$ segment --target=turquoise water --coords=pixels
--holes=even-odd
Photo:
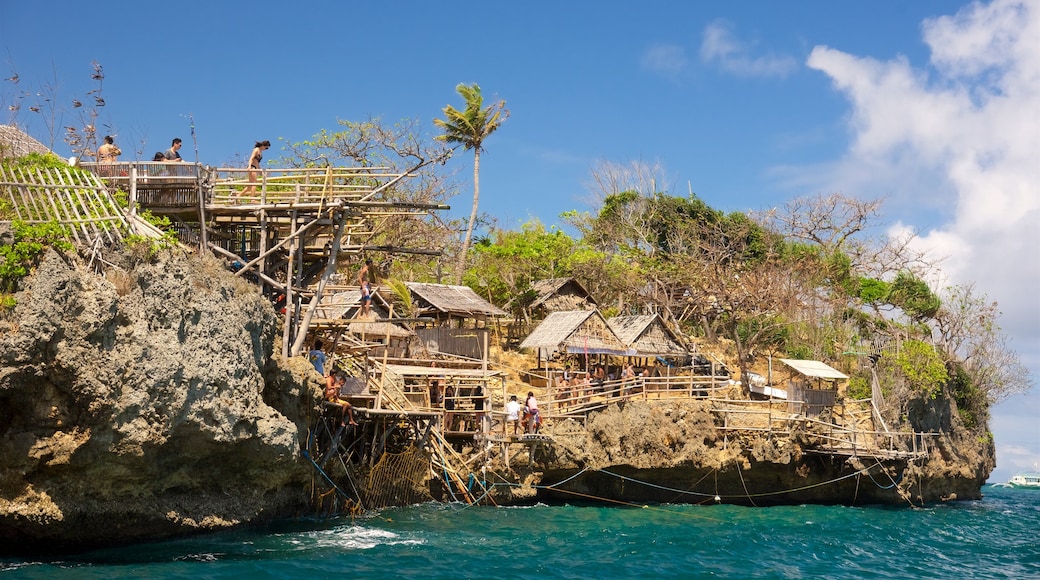
[[[52,563],[0,560],[0,578],[287,578],[400,578],[615,578],[619,577],[838,578],[1040,578],[1040,491],[985,487],[982,501],[945,504],[922,508],[799,506],[760,508],[728,506],[661,505],[642,507],[543,506],[503,508],[432,504],[389,510],[358,520],[286,522],[263,532],[222,533],[199,538],[96,552]]]

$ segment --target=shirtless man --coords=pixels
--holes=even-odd
[[[371,259],[366,259],[364,264],[358,274],[358,283],[361,289],[361,308],[360,317],[367,318],[371,310],[372,292],[372,283],[375,282],[375,270]]]

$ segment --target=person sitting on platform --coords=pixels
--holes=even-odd
[[[343,371],[334,371],[330,372],[326,380],[326,385],[324,393],[325,402],[329,405],[339,408],[338,425],[342,426],[346,425],[345,420],[349,419],[349,425],[357,425],[354,416],[352,406],[350,402],[340,397],[342,387],[346,382],[346,377]]]

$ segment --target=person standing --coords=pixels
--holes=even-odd
[[[309,351],[308,356],[310,361],[317,372],[323,376],[325,375],[324,368],[327,358],[323,350],[323,342],[320,340],[316,340],[314,344],[313,349]]]
[[[164,157],[167,162],[182,162],[183,160],[179,152],[182,145],[182,140],[179,138],[174,138],[171,143],[171,147],[164,152]]]
[[[256,191],[257,172],[261,170],[261,164],[263,157],[263,152],[269,149],[271,144],[269,140],[256,141],[247,164],[248,176],[249,184],[242,191],[241,195],[255,195]]]
[[[101,163],[116,163],[119,155],[121,155],[121,151],[118,147],[114,145],[114,138],[110,135],[104,137],[104,143],[98,150],[98,161]]]
[[[534,395],[533,391],[529,391],[523,408],[525,416],[525,431],[528,433],[537,433],[539,429],[541,422],[537,401]]]
[[[517,435],[519,424],[519,419],[520,405],[517,399],[516,395],[511,395],[509,400],[506,404],[506,416],[507,426],[512,423],[513,429],[513,435]]]
[[[371,312],[372,293],[372,284],[376,282],[376,276],[374,267],[371,259],[366,259],[364,264],[358,274],[358,281],[361,291],[361,305],[360,318],[367,318]]]

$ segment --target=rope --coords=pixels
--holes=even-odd
[[[742,486],[749,500],[754,507],[758,507],[754,502],[751,496],[748,492],[746,484],[742,476],[742,472],[740,468],[739,458],[738,460],[735,460],[735,467],[736,465],[738,475],[742,484]]]
[[[831,484],[866,473],[869,475],[869,468],[864,468],[849,474],[825,481],[798,487],[772,492],[766,492],[753,494],[747,493],[744,495],[730,495],[722,496],[717,493],[714,497],[723,498],[737,498],[746,497],[750,498],[761,497],[766,497],[785,494],[823,486]],[[601,469],[600,472],[628,481],[663,490],[674,492],[678,494],[708,497],[713,497],[711,495],[687,490],[682,490],[659,485],[646,482]],[[717,489],[717,475],[716,477],[716,491]]]

